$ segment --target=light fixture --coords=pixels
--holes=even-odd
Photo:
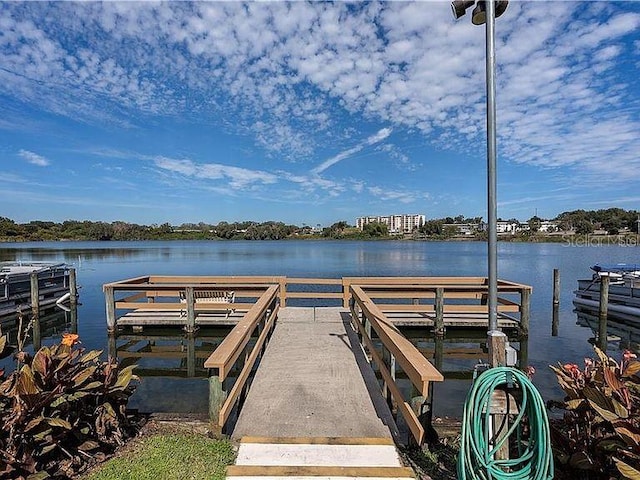
[[[472,13],[472,23],[475,25],[482,25],[486,23],[486,6],[484,1],[479,1],[474,9]]]
[[[472,23],[476,25],[481,25],[486,23],[486,4],[484,0],[474,1],[476,0],[456,0],[451,3],[451,6],[454,18],[457,19],[463,16],[468,8],[475,4],[477,4],[472,13]],[[508,4],[508,0],[497,0],[495,3],[495,18],[499,17],[506,11]]]
[[[468,8],[475,3],[475,0],[456,0],[451,3],[452,12],[455,18],[458,19],[464,15],[467,8]]]

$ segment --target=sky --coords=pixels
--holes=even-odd
[[[463,215],[487,217],[485,28],[471,24],[470,13],[455,21],[448,2],[425,1],[363,2],[110,2],[0,2],[0,214],[18,222],[80,220],[152,224],[275,220],[298,225],[325,225],[366,215],[423,214],[428,218]],[[640,210],[640,1],[512,1],[496,23],[498,217],[525,220],[534,215],[549,219],[566,210],[616,207]]]

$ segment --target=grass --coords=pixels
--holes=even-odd
[[[84,480],[144,480],[225,479],[225,467],[234,461],[234,453],[231,443],[225,440],[214,440],[202,435],[182,433],[155,433],[136,440],[126,451],[101,465],[84,478]]]

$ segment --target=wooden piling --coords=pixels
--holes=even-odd
[[[558,336],[559,328],[559,308],[558,304],[553,306],[552,317],[552,325],[551,334],[554,338]]]
[[[222,437],[222,431],[223,425],[220,424],[219,418],[221,409],[224,404],[227,397],[227,393],[224,388],[223,382],[217,374],[213,375],[210,370],[209,381],[209,415],[211,431],[214,436]],[[215,373],[219,373],[216,370]]]
[[[188,333],[193,333],[195,330],[195,299],[194,290],[193,286],[187,286],[185,290],[186,312],[186,322],[185,331]]]
[[[600,287],[599,310],[598,346],[601,350],[606,351],[607,347],[607,326],[608,306],[609,290],[610,280],[609,276],[605,275],[600,277]]]
[[[489,360],[488,362],[491,367],[506,366],[506,349],[507,335],[500,331],[494,330],[488,332],[488,339],[487,337]]]
[[[437,286],[435,296],[435,333],[438,335],[443,335],[445,331],[444,322],[444,288]]]
[[[72,307],[77,304],[77,299],[78,295],[77,288],[76,272],[75,268],[69,268],[69,282],[70,304]]]
[[[530,315],[530,304],[531,288],[523,288],[521,291],[520,321],[521,334],[528,335],[529,331]]]
[[[108,333],[114,333],[116,330],[116,316],[115,307],[114,290],[112,286],[108,285],[104,287],[106,308],[107,325],[107,329]]]
[[[31,304],[32,316],[37,319],[39,316],[39,291],[38,276],[37,272],[32,272],[30,275],[30,282]]]

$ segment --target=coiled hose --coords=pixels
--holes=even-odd
[[[487,479],[532,480],[553,479],[554,472],[548,419],[544,403],[538,391],[525,374],[515,368],[503,367],[489,368],[476,378],[465,402],[462,423],[462,435],[457,470],[459,480],[474,479]],[[504,436],[494,445],[489,444],[490,435],[492,430],[492,419],[489,411],[493,390],[506,385],[520,388],[522,399],[518,414]],[[517,435],[518,457],[504,460],[494,459],[496,453],[513,434]],[[522,421],[525,416],[528,420],[528,441],[522,442]]]

